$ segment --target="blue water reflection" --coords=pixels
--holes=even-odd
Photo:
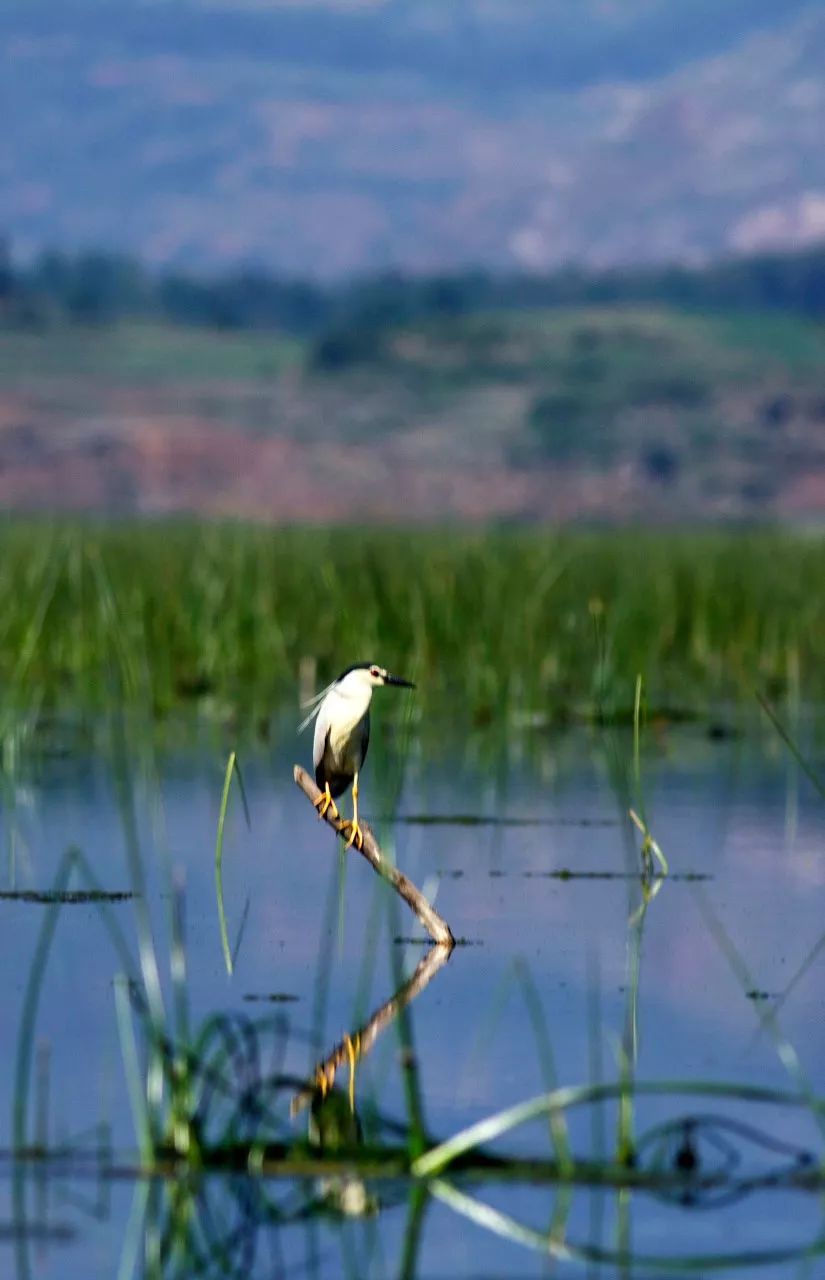
[[[482,743],[430,753],[413,742],[402,771],[389,734],[383,748],[390,767],[364,774],[362,809],[408,874],[431,893],[462,945],[414,1005],[411,1022],[427,1125],[439,1138],[547,1087],[550,1065],[538,1042],[528,991],[537,993],[558,1084],[616,1080],[622,1043],[628,1045],[629,919],[639,904],[639,880],[628,875],[640,840],[625,818],[626,798],[611,762],[631,754],[630,734],[570,730],[549,741],[524,739],[509,760]],[[236,972],[228,977],[221,950],[214,886],[214,844],[228,734],[204,733],[199,743],[150,750],[143,739],[128,756],[128,787],[118,774],[107,729],[65,754],[34,750],[15,779],[14,804],[5,808],[5,890],[48,889],[69,846],[81,848],[105,889],[131,888],[125,849],[130,795],[168,1003],[171,884],[185,885],[187,982],[193,1027],[217,1011],[278,1016],[284,1075],[306,1078],[319,1058],[391,994],[422,957],[420,929],[355,854],[343,859],[292,780],[292,763],[309,749],[285,717],[268,743],[242,742],[240,752],[252,823],[247,830],[239,803],[230,808],[224,846],[224,893]],[[756,737],[711,739],[697,726],[651,740],[644,762],[646,816],[673,872],[644,916],[636,1022],[638,1079],[726,1081],[794,1088],[770,1035],[759,1027],[759,1010],[784,991],[820,938],[825,805],[773,741]],[[60,913],[37,1016],[38,1061],[48,1076],[48,1141],[73,1141],[103,1123],[124,1167],[136,1148],[114,1010],[113,984],[119,964],[95,904],[72,904]],[[306,1188],[267,1183],[280,1212],[251,1214],[259,1229],[251,1255],[240,1254],[249,1275],[397,1275],[410,1240],[408,1188],[400,1187],[383,1213],[360,1222],[284,1221],[289,1200],[299,1204]],[[647,1196],[632,1197],[632,1248],[648,1254],[780,1250],[816,1238],[821,1213],[812,1197],[754,1196],[720,1213],[701,1215]],[[41,1195],[42,1224],[65,1228],[66,1238],[31,1240],[37,1276],[115,1275],[130,1213],[146,1225],[153,1209],[129,1181],[99,1184],[91,1174],[80,1187],[56,1178]],[[415,1275],[539,1274],[538,1256],[432,1202],[425,1212],[415,1253]],[[0,1060],[2,1146],[10,1146],[17,1040],[27,979],[46,907],[12,898],[0,900],[3,983],[0,1006],[6,1051]],[[812,1090],[825,1093],[825,1025],[820,1018],[822,958],[816,956],[781,1008],[780,1025]],[[390,1027],[357,1067],[357,1101],[403,1120],[406,1114],[398,1034]],[[564,1216],[566,1245],[615,1245],[618,1203],[613,1193],[575,1192]],[[538,1230],[549,1230],[559,1192],[509,1187],[471,1193]],[[250,1214],[245,1180],[211,1179],[205,1216],[224,1225]],[[788,1111],[765,1121],[786,1140],[818,1152],[820,1136],[806,1111]],[[548,1153],[547,1125],[537,1122],[501,1140],[507,1152]],[[673,1101],[647,1097],[638,1101],[635,1122],[641,1130],[674,1113]],[[535,825],[437,823],[420,818],[460,814],[535,819]],[[592,1151],[593,1114],[571,1114],[571,1137],[581,1155]],[[14,1224],[12,1179],[0,1181],[0,1223]],[[134,941],[134,902],[109,906]],[[605,1110],[605,1141],[613,1143],[616,1112]],[[766,1275],[797,1274],[779,1258]],[[733,948],[748,972],[737,975],[730,959]],[[31,1175],[27,1204],[37,1203]]]

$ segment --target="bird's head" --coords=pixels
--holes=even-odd
[[[388,685],[411,688],[415,688],[414,683],[404,678],[392,674],[382,667],[374,663],[361,663],[347,669],[339,677],[335,684],[355,687],[372,689],[381,686]]]

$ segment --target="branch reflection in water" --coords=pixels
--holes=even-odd
[[[427,986],[450,958],[452,946],[434,945],[421,960],[410,978],[356,1030],[347,1034],[315,1068],[311,1084],[296,1093],[290,1105],[290,1115],[294,1118],[310,1106],[308,1133],[311,1145],[326,1154],[356,1154],[364,1141],[355,1101],[356,1064],[371,1051],[379,1037]],[[359,1216],[379,1209],[379,1199],[368,1193],[362,1178],[354,1172],[319,1180],[319,1189],[325,1204],[348,1216]],[[336,1075],[342,1065],[350,1067],[347,1094],[335,1086]]]

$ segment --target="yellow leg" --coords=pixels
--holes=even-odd
[[[314,802],[315,807],[319,809],[319,817],[323,818],[331,808],[333,818],[339,818],[339,812],[331,795],[329,785],[326,781],[324,793]]]
[[[363,834],[358,819],[358,773],[355,772],[352,789],[353,805],[353,818],[345,824],[350,830],[350,833],[345,847],[349,848],[355,843],[359,849],[363,849]]]
[[[333,1085],[336,1072],[333,1064],[317,1067],[314,1081],[316,1089],[320,1092],[322,1098],[325,1098]]]
[[[351,1113],[355,1113],[355,1069],[357,1060],[360,1053],[360,1037],[356,1036],[354,1039],[347,1034],[344,1041],[346,1047],[350,1070],[348,1094]]]

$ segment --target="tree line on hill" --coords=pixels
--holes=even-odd
[[[469,270],[423,276],[392,272],[335,284],[275,277],[264,269],[248,267],[210,276],[172,269],[152,271],[132,257],[114,253],[47,251],[25,264],[15,262],[8,243],[0,239],[0,322],[7,327],[41,329],[60,324],[109,324],[122,319],[142,319],[230,330],[279,330],[301,337],[332,337],[331,352],[341,335],[490,310],[633,303],[708,310],[781,310],[825,318],[825,244],[801,252],[731,258],[701,267],[674,266],[593,271],[569,266],[544,275]]]

